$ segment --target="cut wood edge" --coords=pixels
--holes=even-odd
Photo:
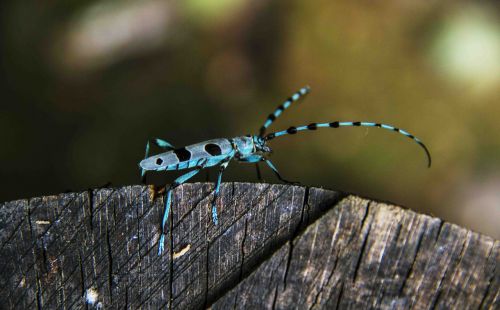
[[[219,203],[219,226],[212,225],[210,209],[213,183],[184,184],[174,191],[174,203],[168,236],[170,253],[161,257],[155,255],[163,206],[161,198],[152,201],[146,187],[134,186],[55,195],[0,204],[0,253],[4,258],[0,264],[0,303],[15,307],[68,307],[87,304],[86,292],[90,289],[100,297],[95,302],[104,306],[123,307],[141,306],[183,308],[222,307],[240,305],[266,307],[311,306],[319,308],[363,306],[386,308],[444,306],[499,307],[499,242],[455,225],[399,207],[324,189],[293,186],[243,183],[223,183]],[[322,257],[326,252],[335,254],[332,258]]]

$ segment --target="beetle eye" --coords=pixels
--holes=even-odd
[[[163,162],[164,161],[160,158],[157,158],[156,163],[157,165],[161,165]]]

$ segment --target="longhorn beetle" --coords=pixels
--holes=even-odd
[[[172,190],[187,181],[205,168],[219,165],[219,171],[212,203],[212,219],[214,224],[218,223],[216,203],[218,197],[223,173],[232,159],[247,163],[265,162],[282,182],[291,183],[282,178],[279,172],[267,156],[271,154],[271,149],[266,143],[272,139],[286,135],[296,134],[297,132],[322,128],[337,128],[349,126],[368,127],[377,127],[397,132],[411,139],[422,147],[426,153],[429,168],[431,164],[431,156],[426,146],[416,137],[404,130],[385,124],[370,122],[343,122],[337,121],[326,123],[312,123],[308,125],[290,127],[286,130],[266,134],[267,128],[288,108],[295,102],[310,91],[310,87],[304,87],[295,93],[268,116],[258,135],[249,135],[230,138],[222,138],[210,140],[184,147],[176,148],[168,142],[157,138],[148,141],[146,145],[145,158],[138,164],[142,170],[141,174],[144,181],[146,171],[159,171],[180,170],[192,168],[192,170],[180,176],[170,185],[165,194],[165,204],[158,250],[158,256],[164,251],[164,239],[166,227],[172,201]],[[166,152],[149,157],[150,142],[167,151]]]

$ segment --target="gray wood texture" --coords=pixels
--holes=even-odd
[[[213,183],[184,184],[175,190],[166,254],[157,257],[157,244],[163,207],[163,197],[152,199],[147,186],[97,189],[79,193],[68,193],[0,204],[0,308],[38,309],[170,308],[177,309],[228,308],[251,309],[351,309],[370,308],[393,309],[500,309],[500,242],[488,237],[432,217],[389,205],[334,191],[296,186],[241,183],[224,183],[221,188],[221,197],[218,202],[219,226],[212,225],[210,207]]]

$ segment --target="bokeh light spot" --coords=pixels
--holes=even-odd
[[[492,90],[500,83],[500,24],[499,20],[489,16],[484,9],[475,8],[471,9],[470,8],[453,14],[447,18],[442,28],[436,35],[431,51],[432,63],[437,70],[450,81],[470,86],[474,91],[485,92]]]
[[[144,52],[159,47],[168,37],[169,29],[173,16],[172,7],[168,2],[160,0],[148,0],[139,2],[101,2],[90,6],[79,15],[69,22],[67,28],[63,30],[58,44],[54,47],[54,56],[63,72],[84,72],[90,70],[100,69],[132,55]]]

